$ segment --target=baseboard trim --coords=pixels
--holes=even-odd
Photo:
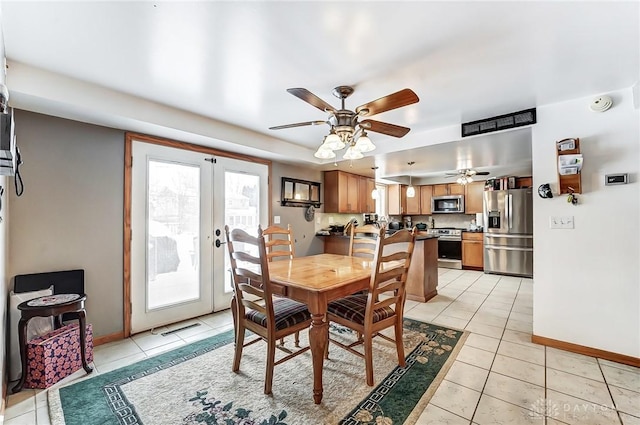
[[[640,358],[630,356],[603,350],[563,341],[553,339],[536,335],[532,335],[531,342],[571,352],[604,359],[636,367],[640,367]]]
[[[124,333],[125,332],[122,331],[99,337],[94,338],[93,342],[94,346],[97,346],[111,342],[124,339]]]

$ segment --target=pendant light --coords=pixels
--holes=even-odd
[[[409,167],[409,175],[410,179],[409,183],[409,187],[407,188],[406,195],[409,199],[415,197],[415,189],[412,184],[411,166],[416,163],[413,161],[410,162],[408,162]]]
[[[377,186],[374,185],[374,189],[372,189],[371,196],[372,199],[377,200],[379,195],[378,192]],[[371,167],[371,169],[375,172],[378,168],[376,165],[375,167]],[[374,175],[374,181],[375,179],[375,174]]]

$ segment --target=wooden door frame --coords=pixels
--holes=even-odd
[[[123,240],[124,244],[123,255],[123,329],[124,338],[131,337],[131,233],[132,169],[132,142],[137,141],[202,153],[209,155],[216,156],[252,162],[267,165],[268,169],[268,217],[271,217],[272,209],[271,201],[272,197],[272,161],[265,159],[221,150],[185,142],[130,132],[125,132],[124,165],[124,217]]]

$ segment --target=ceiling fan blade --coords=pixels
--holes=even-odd
[[[491,173],[487,171],[482,171],[484,172],[476,172],[475,175],[488,175]]]
[[[327,122],[325,121],[308,121],[310,122],[305,122],[295,123],[284,125],[269,127],[270,130],[276,130],[289,128],[305,126],[312,125],[317,125],[324,124]]]
[[[410,130],[409,128],[396,125],[384,122],[377,121],[373,120],[364,120],[359,123],[359,125],[367,130],[400,138],[406,135]]]
[[[372,116],[387,111],[406,106],[418,102],[419,100],[418,96],[410,89],[405,89],[362,105],[356,108],[356,112],[362,116]]]
[[[302,88],[291,88],[286,90],[291,94],[325,112],[336,112],[335,108],[306,89]]]

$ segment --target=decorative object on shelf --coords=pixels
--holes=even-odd
[[[538,189],[538,193],[541,198],[548,199],[553,198],[553,195],[549,184],[545,182],[545,184],[540,185]]]
[[[286,91],[315,107],[329,114],[326,121],[318,120],[270,127],[271,130],[276,130],[311,125],[329,124],[330,131],[314,155],[318,159],[331,159],[336,157],[336,151],[346,148],[343,159],[352,160],[363,158],[365,153],[374,150],[375,146],[368,137],[366,131],[371,131],[400,138],[407,134],[411,129],[389,123],[372,120],[365,120],[359,121],[360,117],[371,116],[419,102],[418,96],[411,89],[404,89],[357,107],[354,112],[345,108],[345,99],[353,93],[354,89],[349,86],[337,86],[333,91],[334,96],[341,100],[341,109],[337,110],[329,104],[304,88],[291,88]]]
[[[307,207],[305,211],[305,219],[308,223],[309,222],[313,221],[315,214],[315,207],[312,205],[311,205]]]
[[[578,203],[578,198],[574,192],[572,187],[568,187],[569,193],[567,197],[567,202],[572,204],[573,205],[577,205]]]
[[[472,169],[460,169],[453,173],[445,173],[445,177],[449,178],[450,177],[457,177],[456,181],[458,184],[465,185],[474,181],[472,176],[489,175],[490,173],[485,171],[483,172]]]
[[[415,189],[413,185],[412,184],[412,176],[411,171],[409,171],[409,185],[407,189],[406,195],[409,199],[415,197]],[[413,161],[409,162],[408,161],[409,169],[409,170],[411,170],[411,166],[416,163]]]
[[[286,177],[282,177],[281,196],[281,206],[302,207],[312,206],[316,208],[320,208],[320,189],[321,183],[296,179]]]

